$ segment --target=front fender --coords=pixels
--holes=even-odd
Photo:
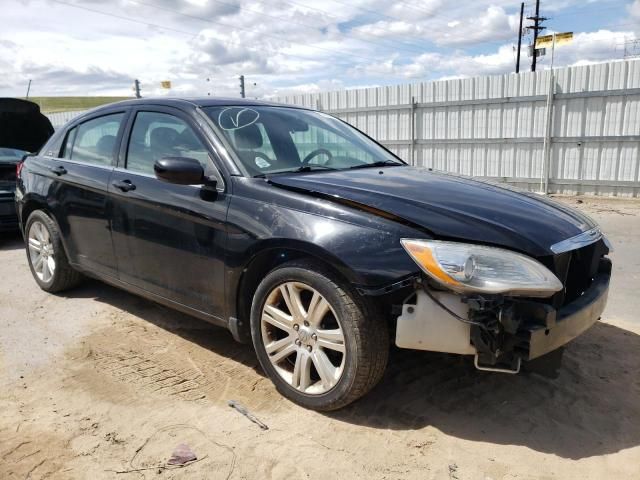
[[[407,236],[424,237],[423,233],[388,219],[329,201],[271,187],[265,196],[264,191],[267,187],[262,185],[245,194],[242,187],[234,189],[227,220],[228,230],[226,266],[227,298],[234,297],[243,273],[254,258],[262,252],[269,250],[280,254],[284,251],[299,252],[318,259],[337,271],[357,288],[366,291],[374,291],[416,274],[420,270],[400,245],[400,239]]]

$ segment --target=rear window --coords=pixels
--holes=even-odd
[[[85,122],[75,127],[69,131],[65,145],[64,158],[66,158],[84,163],[108,166],[113,164],[118,134],[120,128],[124,117],[124,113],[117,113],[96,118]]]

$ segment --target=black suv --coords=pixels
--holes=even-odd
[[[238,99],[143,99],[114,104],[91,111],[57,132],[36,157],[28,157],[21,166],[16,199],[30,266],[37,284],[51,293],[71,288],[86,274],[229,329],[238,341],[252,341],[260,363],[281,393],[301,405],[320,410],[338,409],[368,392],[382,377],[391,341],[401,347],[470,355],[479,369],[516,373],[523,363],[535,364],[535,359],[559,359],[558,349],[597,321],[605,305],[611,270],[608,242],[591,218],[539,196],[410,166],[364,134],[336,118],[312,110]]]

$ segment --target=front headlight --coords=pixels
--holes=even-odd
[[[405,250],[427,275],[445,287],[458,292],[478,292],[492,294],[505,294],[538,297],[547,297],[562,289],[563,285],[556,276],[537,260],[515,252],[498,248],[444,241],[409,239],[402,239],[401,243]]]

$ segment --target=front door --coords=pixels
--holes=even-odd
[[[225,223],[229,197],[227,193],[210,187],[171,184],[160,181],[155,177],[153,167],[155,161],[166,156],[195,158],[201,162],[207,174],[218,177],[222,181],[213,163],[204,135],[185,113],[174,109],[155,107],[141,108],[134,113],[128,129],[128,140],[120,159],[122,167],[114,171],[109,187],[114,207],[113,236],[120,279],[147,291],[208,314],[222,318],[224,303],[224,244],[226,240]]]

